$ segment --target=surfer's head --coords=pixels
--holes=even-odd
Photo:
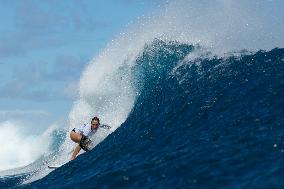
[[[98,117],[94,117],[93,119],[92,117],[91,124],[92,129],[97,129],[99,127],[100,123],[100,121]]]

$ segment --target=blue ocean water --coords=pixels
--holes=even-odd
[[[0,179],[0,188],[18,187],[23,188],[199,188],[284,188],[284,182],[284,71],[284,48],[276,48],[269,51],[260,51],[252,53],[244,52],[238,55],[229,55],[223,58],[215,56],[205,56],[191,60],[186,57],[199,48],[188,44],[183,44],[173,41],[154,40],[151,44],[146,45],[143,52],[136,60],[136,64],[132,69],[132,78],[133,84],[139,93],[132,110],[124,123],[91,151],[81,155],[75,160],[59,168],[40,180],[24,185],[18,184],[26,175],[17,175],[6,177]]]

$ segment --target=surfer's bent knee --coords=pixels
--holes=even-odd
[[[70,132],[70,136],[71,140],[77,143],[80,143],[82,137],[81,134],[75,132],[75,129],[74,129]]]

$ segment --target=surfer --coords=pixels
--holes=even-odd
[[[89,151],[90,149],[91,140],[88,138],[92,135],[96,133],[98,128],[100,125],[100,121],[98,117],[94,117],[91,121],[91,124],[85,124],[83,125],[79,128],[75,128],[70,132],[70,136],[71,140],[78,144],[78,145],[75,149],[72,155],[71,160],[74,160],[78,154],[81,149],[86,150],[84,151]]]

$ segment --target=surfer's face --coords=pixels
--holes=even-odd
[[[93,120],[91,123],[92,130],[93,129],[97,129],[99,125],[98,121],[97,120]]]

